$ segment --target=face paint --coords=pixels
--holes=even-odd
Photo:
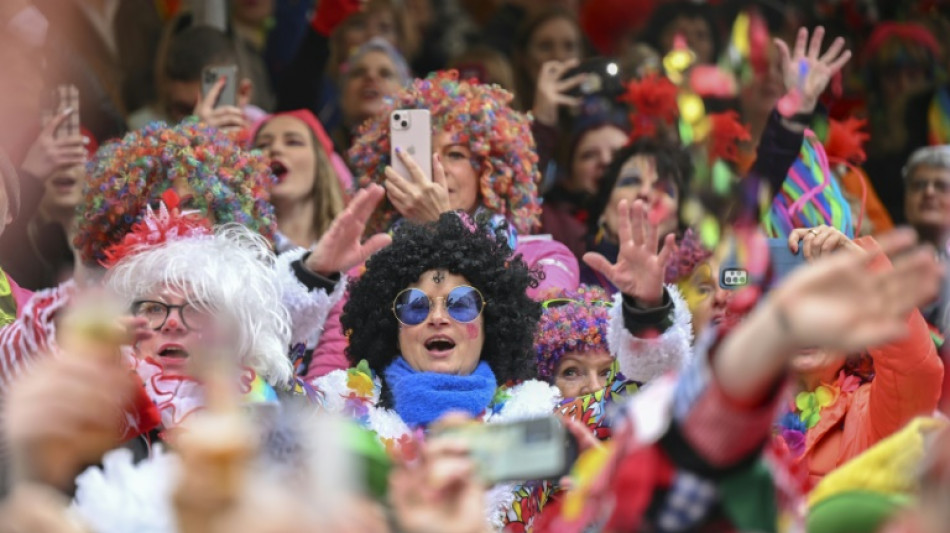
[[[712,269],[707,261],[696,268],[692,275],[688,279],[678,282],[677,284],[691,312],[695,314],[700,304],[709,299],[715,291],[715,281],[712,276]]]
[[[434,283],[439,284],[445,279],[445,272],[440,270],[439,270],[434,274],[432,279]]]
[[[480,327],[473,323],[468,323],[470,324],[465,324],[466,328],[466,332],[469,339],[473,340],[479,337],[480,333]]]

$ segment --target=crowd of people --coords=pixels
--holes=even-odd
[[[938,533],[946,530],[950,489],[950,384],[943,345],[950,322],[946,269],[950,248],[950,3],[940,1],[600,0],[3,0],[0,11],[0,378],[0,532],[312,532],[409,533],[711,531]],[[425,153],[397,139],[400,112],[430,121],[413,132]]]

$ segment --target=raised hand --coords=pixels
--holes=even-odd
[[[483,533],[491,530],[484,519],[484,488],[477,478],[474,463],[464,442],[450,437],[434,437],[420,447],[421,457],[417,464],[404,464],[397,467],[390,475],[390,501],[395,519],[400,531],[407,533]],[[467,416],[451,414],[437,422],[437,426],[444,428],[466,423]]]
[[[310,270],[321,275],[331,275],[338,272],[345,272],[351,268],[364,262],[374,253],[391,243],[391,237],[386,234],[378,234],[370,237],[364,244],[361,240],[368,220],[385,193],[384,189],[376,184],[372,184],[357,193],[350,202],[346,209],[335,218],[331,226],[314,247],[305,265]]]
[[[565,80],[561,79],[565,72],[579,64],[579,60],[573,59],[566,61],[551,60],[544,63],[539,72],[532,114],[540,123],[550,126],[556,126],[558,121],[558,110],[559,106],[575,107],[580,104],[581,99],[567,95],[566,92],[578,86],[586,80],[586,74],[579,74]]]
[[[790,234],[788,240],[789,249],[794,253],[798,253],[800,247],[805,260],[813,260],[841,249],[846,249],[863,254],[863,249],[838,229],[827,225],[820,225],[812,228],[796,228]]]
[[[409,180],[402,176],[391,167],[386,167],[385,172],[386,178],[385,182],[386,194],[397,211],[406,218],[418,223],[432,222],[437,220],[441,214],[451,210],[444,168],[438,155],[432,155],[432,164],[433,174],[431,178],[424,173],[412,156],[402,151],[397,151],[398,155],[410,173]]]
[[[813,347],[829,348],[849,353],[898,338],[905,332],[907,313],[932,300],[938,292],[942,275],[940,267],[926,247],[916,245],[916,234],[911,230],[898,230],[881,238],[879,242],[882,252],[892,257],[893,268],[874,273],[867,267],[877,254],[852,251],[834,254],[799,269],[777,288],[770,297],[785,322],[785,335],[796,348]]]
[[[724,338],[714,361],[714,372],[723,390],[736,399],[761,399],[761,395],[784,371],[790,358],[799,350],[807,348],[822,348],[846,354],[855,352],[899,338],[905,334],[908,313],[937,296],[941,280],[941,270],[929,249],[915,245],[916,236],[912,230],[898,230],[880,238],[879,243],[882,253],[892,256],[893,268],[874,272],[868,266],[879,254],[842,251],[799,268],[774,289],[765,301]]]
[[[22,165],[21,169],[30,175],[44,180],[58,170],[78,165],[83,165],[86,161],[87,156],[84,137],[80,135],[56,138],[55,133],[57,129],[75,110],[67,109],[48,122],[41,131],[35,142],[30,147]]]
[[[791,55],[787,44],[778,38],[774,42],[779,51],[787,95],[780,102],[780,110],[786,117],[798,113],[811,113],[817,104],[818,99],[832,78],[851,59],[851,51],[844,49],[845,43],[844,38],[838,37],[824,54],[819,56],[825,31],[820,25],[814,31],[809,42],[807,28],[803,27],[799,29],[793,53]]]
[[[250,124],[242,109],[249,103],[251,89],[249,80],[241,80],[238,90],[238,106],[225,105],[216,107],[216,103],[227,82],[226,77],[221,77],[215,83],[207,95],[199,95],[193,113],[202,122],[222,131],[237,130],[248,128]]]
[[[592,268],[600,272],[624,294],[634,299],[638,306],[645,308],[657,307],[662,303],[664,274],[666,265],[675,248],[675,234],[666,235],[662,249],[658,250],[659,242],[658,227],[649,222],[645,203],[641,200],[634,201],[632,205],[626,200],[622,200],[618,206],[619,220],[618,236],[620,248],[616,264],[612,264],[601,254],[594,252],[587,252],[582,259]]]

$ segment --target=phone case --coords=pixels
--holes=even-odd
[[[578,456],[577,443],[556,417],[548,416],[516,422],[491,424],[476,423],[448,430],[444,432],[467,442],[471,456],[476,465],[479,477],[488,484],[510,481],[553,480],[565,475]]]
[[[406,179],[412,180],[411,175],[396,152],[397,148],[410,155],[421,169],[424,175],[431,181],[432,177],[432,133],[430,111],[422,109],[412,109],[410,110],[396,110],[391,113],[390,122],[391,166],[402,176]]]
[[[211,90],[219,78],[225,77],[227,81],[219,96],[218,100],[215,103],[214,107],[227,106],[237,106],[237,65],[229,65],[227,66],[213,66],[204,68],[202,72],[202,95],[207,95]]]

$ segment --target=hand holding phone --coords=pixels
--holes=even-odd
[[[88,158],[84,140],[80,132],[79,105],[78,89],[71,85],[61,85],[49,93],[50,100],[41,117],[43,128],[35,141],[28,151],[21,166],[26,174],[42,179],[46,178],[59,170],[84,164]]]
[[[471,457],[475,462],[478,476],[489,486],[504,481],[555,480],[567,474],[579,454],[577,440],[557,417],[552,415],[516,422],[495,424],[473,423],[449,428],[438,433],[466,443]]]
[[[770,289],[780,282],[799,266],[805,264],[805,259],[800,249],[796,252],[791,251],[789,243],[786,239],[768,239],[769,266],[764,289]],[[724,261],[720,269],[719,282],[721,288],[729,290],[737,290],[756,282],[744,265],[738,264],[733,257]]]
[[[204,68],[202,72],[202,94],[204,99],[211,99],[212,108],[237,105],[237,75],[238,69],[236,65],[229,65],[225,66],[209,66]],[[224,80],[223,85],[215,95],[211,93],[220,82],[223,77]]]

